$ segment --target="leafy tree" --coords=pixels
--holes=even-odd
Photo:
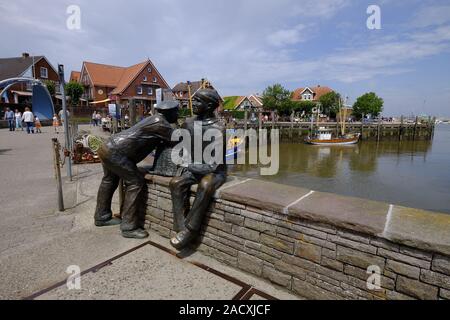
[[[55,83],[52,81],[48,80],[47,79],[44,83],[51,97],[53,98],[56,92],[56,90]]]
[[[276,111],[280,114],[289,114],[292,109],[293,103],[291,100],[291,92],[283,87],[281,84],[274,84],[273,86],[269,86],[265,89],[263,93],[262,100],[263,104],[267,109]]]
[[[315,102],[305,100],[303,101],[293,101],[293,110],[296,112],[303,113],[304,111],[305,115],[309,115],[312,113],[312,109],[317,106]]]
[[[65,89],[66,95],[70,97],[70,101],[72,106],[77,105],[84,91],[83,87],[80,83],[72,81],[65,85]]]
[[[382,112],[384,103],[383,99],[377,96],[374,92],[370,92],[358,97],[356,101],[353,106],[353,113],[359,120],[366,115],[370,115],[374,117],[378,116]]]
[[[341,98],[340,94],[333,91],[328,93],[327,93],[320,97],[319,101],[322,107],[322,113],[327,115],[331,117],[329,118],[334,118],[339,111],[339,101]]]

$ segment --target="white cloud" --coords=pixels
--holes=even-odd
[[[427,6],[421,9],[415,16],[414,25],[418,27],[424,27],[440,25],[450,22],[450,5],[432,6]]]
[[[276,47],[281,47],[289,45],[297,44],[306,41],[308,38],[308,34],[306,26],[304,24],[300,24],[292,28],[288,29],[279,30],[268,35],[267,38],[268,43]]]

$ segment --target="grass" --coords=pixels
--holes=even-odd
[[[224,100],[223,107],[224,105],[224,110],[234,110],[236,102],[236,100],[240,97],[238,96],[228,96],[230,97],[225,97]]]

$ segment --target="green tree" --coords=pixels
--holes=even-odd
[[[370,115],[374,117],[378,116],[383,110],[383,106],[384,102],[382,98],[378,97],[374,92],[369,92],[357,98],[357,99],[353,106],[353,114],[359,119],[363,118],[366,115]]]
[[[333,91],[328,93],[327,93],[320,97],[319,100],[320,103],[322,108],[322,113],[327,115],[331,118],[334,118],[339,111],[339,101],[341,98],[340,94]]]
[[[55,83],[53,81],[47,80],[45,81],[44,82],[44,83],[51,97],[53,98],[56,92],[56,90]]]
[[[69,95],[71,105],[74,106],[78,104],[81,97],[84,91],[83,87],[80,83],[72,81],[65,85],[65,92],[68,97]]]
[[[294,111],[299,113],[303,113],[307,116],[311,114],[314,107],[316,107],[316,103],[315,103],[311,101],[305,100],[303,101],[293,101],[293,109]]]
[[[274,84],[273,86],[269,86],[263,91],[262,101],[265,108],[276,111],[280,114],[288,114],[292,111],[293,103],[291,100],[291,92],[283,87],[281,84]]]

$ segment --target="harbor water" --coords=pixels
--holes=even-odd
[[[434,139],[430,141],[363,141],[356,145],[348,146],[315,146],[302,143],[281,143],[280,148],[280,165],[278,174],[271,176],[260,176],[257,165],[235,165],[229,166],[230,174],[307,188],[314,190],[376,200],[404,206],[442,212],[450,214],[450,125],[442,124],[436,126]]]

